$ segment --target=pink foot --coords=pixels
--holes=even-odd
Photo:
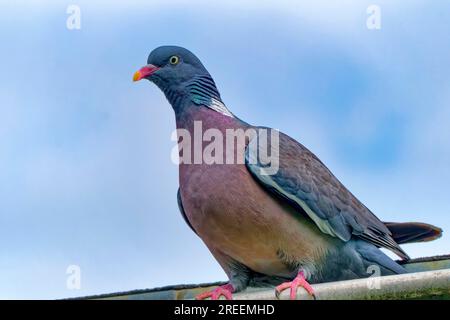
[[[216,288],[210,291],[205,292],[200,294],[195,297],[196,300],[202,300],[210,297],[212,301],[213,300],[217,300],[221,297],[219,296],[223,296],[228,300],[232,300],[232,293],[234,289],[232,285],[228,283],[228,284],[223,285]]]
[[[275,288],[275,294],[277,299],[279,299],[279,296],[284,289],[290,288],[290,300],[295,300],[296,298],[297,289],[298,287],[302,287],[315,299],[316,299],[313,288],[311,286],[305,279],[304,275],[302,271],[300,271],[294,280],[290,282],[285,282],[281,284]]]

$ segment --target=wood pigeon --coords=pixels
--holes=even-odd
[[[314,296],[310,283],[315,283],[366,277],[372,275],[368,271],[369,266],[377,266],[381,275],[401,274],[407,271],[379,249],[388,248],[403,259],[409,258],[398,244],[432,240],[441,236],[442,230],[434,226],[422,223],[383,223],[347,189],[315,155],[294,139],[273,129],[250,125],[233,114],[224,103],[213,79],[199,59],[185,48],[174,46],[161,46],[151,52],[146,65],[134,74],[133,81],[147,79],[157,85],[163,92],[174,110],[180,146],[188,138],[183,134],[201,135],[200,146],[192,144],[180,150],[178,204],[183,217],[192,230],[201,238],[228,276],[230,282],[211,291],[198,295],[198,299],[232,298],[232,294],[251,286],[276,285],[276,294],[290,287],[290,298],[295,300],[297,287],[302,287]],[[267,163],[258,158],[264,149],[274,151],[271,160],[275,172],[266,172]],[[253,132],[242,139],[233,135],[233,148],[229,148],[227,139],[233,132]],[[216,148],[212,155],[216,161],[201,157],[214,140]],[[261,131],[272,138],[265,144],[252,144],[257,139],[263,140]],[[224,137],[224,141],[218,141],[219,133]],[[190,154],[194,161],[186,161]]]

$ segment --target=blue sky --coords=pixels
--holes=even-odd
[[[450,131],[450,40],[448,36],[450,13],[448,1],[354,1],[279,2],[259,1],[216,3],[201,1],[132,1],[112,3],[105,1],[0,1],[0,34],[2,41],[0,83],[0,298],[59,298],[176,284],[224,280],[225,276],[206,248],[184,223],[176,204],[177,168],[169,158],[174,143],[170,138],[175,124],[172,110],[160,90],[146,82],[131,83],[132,73],[146,63],[147,54],[155,47],[165,44],[181,45],[196,53],[216,80],[224,102],[237,115],[250,123],[278,128],[300,141],[318,155],[344,184],[383,221],[427,221],[449,231]],[[437,242],[404,246],[412,257],[449,253],[450,237],[446,233]],[[74,3],[81,8],[81,30],[67,30],[66,7]],[[66,286],[66,267],[79,264],[81,271],[81,290],[69,290]],[[368,30],[366,9],[372,3],[381,7],[381,30]]]

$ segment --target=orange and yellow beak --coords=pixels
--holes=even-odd
[[[143,67],[138,71],[134,73],[133,77],[133,81],[138,81],[144,78],[146,78],[150,76],[155,72],[161,68],[155,66],[151,64],[148,65]]]

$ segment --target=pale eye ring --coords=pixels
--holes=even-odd
[[[169,60],[170,64],[174,65],[178,64],[180,59],[179,58],[178,56],[174,55],[175,56],[171,56]]]

